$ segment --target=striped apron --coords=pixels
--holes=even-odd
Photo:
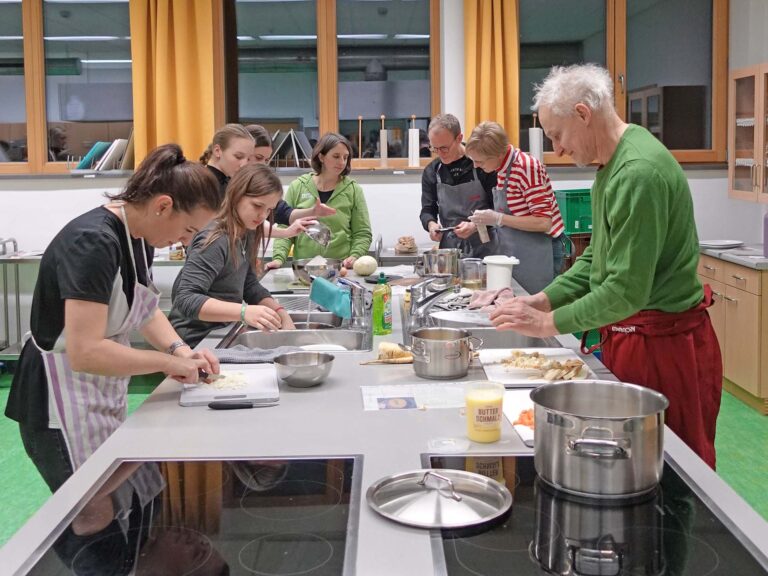
[[[32,338],[43,359],[46,373],[49,402],[50,427],[62,430],[73,470],[77,470],[116,429],[125,421],[127,412],[127,389],[131,377],[100,376],[72,370],[62,338],[50,352],[40,348]],[[122,275],[118,269],[113,286],[109,307],[106,338],[130,348],[130,334],[141,327],[154,316],[159,300],[159,293],[151,282],[148,265],[146,269],[148,287],[138,281],[135,258],[124,209],[121,205],[122,216],[135,278],[132,306],[128,307],[123,288]],[[143,508],[164,489],[164,481],[156,465],[146,464],[139,467],[112,495],[118,520],[125,532],[128,528],[127,520],[135,490]]]

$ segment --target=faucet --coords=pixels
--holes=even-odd
[[[337,281],[339,284],[349,288],[351,297],[351,317],[349,321],[349,327],[353,329],[361,329],[365,331],[370,331],[371,327],[371,322],[368,304],[366,300],[367,290],[365,286],[355,281],[340,276]]]
[[[451,285],[428,294],[428,290],[432,283],[438,280],[445,280],[445,278],[437,277],[430,277],[423,281],[412,286],[411,291],[408,332],[414,329],[422,327],[427,325],[428,317],[428,313],[432,306],[438,302],[441,298],[450,293],[459,293],[462,288],[458,285]]]

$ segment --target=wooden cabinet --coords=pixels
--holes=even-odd
[[[738,199],[768,203],[768,140],[766,136],[766,125],[768,121],[768,63],[732,71],[729,77],[728,129],[728,150],[729,196]]]
[[[706,87],[699,85],[682,85],[680,86],[652,86],[630,91],[628,95],[628,114],[630,122],[645,127],[671,150],[694,150],[710,148],[706,138],[707,117],[706,102]]]
[[[768,414],[768,271],[760,271],[702,254],[698,267],[699,277],[702,282],[710,285],[713,291],[713,305],[708,310],[719,341],[724,367],[724,384],[727,390],[762,412]]]

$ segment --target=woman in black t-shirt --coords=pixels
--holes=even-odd
[[[5,415],[19,422],[24,447],[52,491],[56,490],[106,439],[126,418],[127,385],[132,375],[163,372],[186,384],[199,381],[198,369],[218,373],[218,360],[208,351],[194,352],[181,340],[157,305],[159,296],[152,283],[150,268],[154,249],[178,242],[186,243],[211,220],[218,202],[216,179],[201,165],[186,161],[179,146],[170,143],[154,150],[144,159],[121,193],[110,197],[110,202],[73,219],[55,236],[42,257],[31,309],[31,337],[24,345],[10,393]],[[159,485],[156,469],[127,467],[120,476],[128,480],[97,496],[71,524],[74,534],[90,534],[106,526],[120,510],[129,509],[135,494],[143,506],[154,497]],[[130,333],[137,329],[156,350],[133,349],[130,344]]]

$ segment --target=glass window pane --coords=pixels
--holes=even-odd
[[[519,144],[522,150],[529,150],[528,130],[533,124],[532,110],[534,85],[542,81],[552,66],[591,63],[606,65],[606,0],[597,0],[520,0],[519,6],[520,50],[520,129]],[[551,141],[545,137],[544,151],[553,151]]]
[[[388,131],[388,154],[390,158],[408,156],[408,128],[420,129],[421,155],[430,156],[426,131],[431,116],[429,38],[430,17],[428,0],[416,0],[396,2],[380,1],[337,0],[337,12],[339,131],[352,141],[355,157],[379,157],[381,115],[385,116],[384,126]],[[362,136],[362,147],[358,146],[360,132]]]
[[[646,111],[643,124],[670,149],[711,149],[712,37],[712,0],[634,0],[627,3],[627,99],[640,98]]]
[[[128,139],[132,128],[133,114],[129,6],[126,0],[75,2],[45,1],[43,5],[45,62],[46,70],[46,111],[48,134],[49,161],[76,160],[86,154],[97,141],[111,142],[118,138]]]
[[[13,3],[0,3],[0,64],[0,92],[3,104],[0,108],[0,162],[27,161],[27,138],[24,71],[23,67],[24,59],[22,33],[22,20],[21,1]]]
[[[314,0],[256,2],[240,0],[236,2],[236,21],[238,56],[237,94],[239,122],[246,124],[261,124],[273,135],[280,131],[274,142],[280,146],[278,165],[296,165],[293,149],[293,141],[298,142],[297,155],[303,155],[298,149],[314,144],[319,135],[319,123],[317,85],[317,37],[316,4]],[[306,138],[286,139],[282,137],[291,130],[304,133]]]

